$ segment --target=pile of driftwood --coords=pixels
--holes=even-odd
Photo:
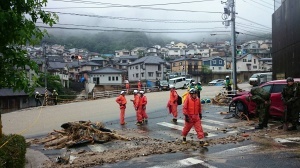
[[[70,122],[62,124],[61,127],[64,129],[60,130],[54,130],[53,132],[49,133],[47,137],[33,140],[32,143],[39,144],[44,144],[44,147],[48,149],[60,149],[66,147],[70,148],[73,147],[96,143],[104,143],[113,140],[130,140],[127,138],[112,132],[111,130],[105,128],[103,124],[99,122],[95,123],[93,123],[89,121],[80,121],[78,122]]]
[[[212,100],[212,104],[219,105],[229,105],[229,104],[231,100],[231,98],[223,94],[220,93],[216,95]]]

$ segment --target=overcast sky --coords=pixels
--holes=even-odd
[[[60,20],[56,27],[80,28],[84,29],[111,30],[138,30],[146,32],[168,32],[168,36],[182,38],[209,38],[211,34],[217,34],[213,38],[222,38],[230,35],[230,27],[226,28],[222,23],[222,15],[225,4],[221,4],[221,0],[145,0],[116,0],[112,1],[106,0],[48,0],[48,4],[45,10],[59,12]],[[258,33],[271,33],[272,17],[274,10],[274,0],[236,0],[237,23],[236,26],[237,31],[251,35],[258,35]],[[79,27],[73,25],[85,25]],[[129,6],[140,5],[135,7]]]

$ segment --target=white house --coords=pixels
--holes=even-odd
[[[179,48],[170,48],[168,53],[169,57],[175,57],[173,58],[178,57],[182,55],[183,55],[182,50]]]
[[[117,50],[115,51],[115,55],[116,57],[125,56],[129,56],[130,55],[130,51],[125,49],[121,49],[123,50]]]
[[[183,49],[187,48],[187,45],[181,42],[180,42],[176,44],[175,44],[173,48],[178,48]]]
[[[145,53],[147,48],[143,47],[137,47],[131,50],[131,55],[136,55],[141,56],[139,55],[143,56]]]
[[[128,67],[128,79],[129,81],[148,80],[154,81],[157,79],[163,80],[163,75],[165,71],[165,61],[159,57],[155,56],[145,56],[147,57],[143,57],[131,63]]]
[[[89,72],[89,81],[93,82],[96,85],[122,85],[122,75],[123,71],[121,70],[110,67],[106,67],[92,71]]]
[[[259,61],[260,57],[259,57],[251,54],[247,54],[236,58],[236,65],[237,71],[261,71],[260,67],[259,66]]]

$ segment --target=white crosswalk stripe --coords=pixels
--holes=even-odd
[[[208,132],[208,136],[206,137],[212,137],[217,136],[215,133],[227,127],[230,123],[219,121],[212,119],[206,119],[206,118],[200,121],[202,121],[202,127],[204,131],[204,132]],[[185,121],[181,119],[177,119],[177,124],[165,122],[161,122],[157,123],[159,125],[174,129],[182,131],[183,130],[183,126]],[[249,126],[242,126],[235,130],[227,130],[229,131],[225,133],[228,134],[235,134],[239,132],[241,130],[251,130],[255,129],[255,127]],[[197,134],[195,130],[192,128],[190,132],[192,134]]]
[[[159,125],[171,128],[182,131],[183,130],[183,126],[177,125],[171,123],[163,122],[159,122],[161,123],[156,123]],[[209,133],[207,137],[211,137],[218,136],[216,134]],[[195,130],[193,129],[191,129],[190,133],[195,134],[197,134]]]
[[[162,165],[158,166],[148,167],[149,168],[179,168],[191,166],[200,164],[201,165],[202,165],[208,168],[217,168],[213,166],[206,163],[202,160],[200,160],[196,158],[187,158],[185,159],[179,160],[174,163],[166,165]]]

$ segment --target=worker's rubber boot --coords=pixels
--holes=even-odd
[[[259,124],[259,125],[254,128],[256,129],[263,129],[264,128],[262,124]]]
[[[136,124],[137,126],[141,126],[142,124],[142,122],[137,122]]]
[[[174,123],[177,123],[177,119],[173,118],[175,119],[172,119],[173,124]]]
[[[201,147],[209,146],[209,144],[207,142],[201,141],[199,143]]]
[[[183,139],[182,143],[185,144],[187,143],[186,138],[187,137],[183,137]]]

